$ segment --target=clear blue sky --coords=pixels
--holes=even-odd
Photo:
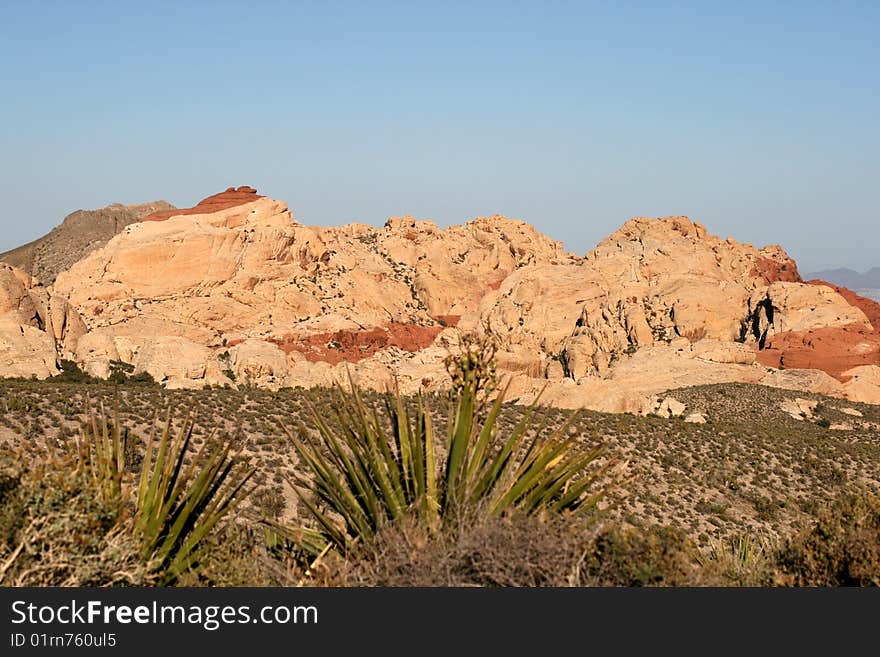
[[[164,198],[182,207],[231,185],[249,184],[287,202],[305,224],[338,224],[359,220],[380,225],[388,215],[409,213],[447,225],[495,212],[526,220],[582,254],[631,216],[689,215],[719,234],[758,244],[782,242],[806,270],[838,264],[863,269],[880,264],[880,126],[880,2],[821,2],[483,2],[16,2],[0,0],[0,251],[39,236],[75,209]]]

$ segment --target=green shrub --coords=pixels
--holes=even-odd
[[[67,383],[85,383],[90,384],[103,382],[101,379],[92,376],[84,372],[75,361],[63,359],[60,362],[60,368],[61,372],[52,379],[54,380]]]
[[[643,530],[610,528],[599,535],[584,556],[581,579],[582,584],[597,586],[622,586],[633,587],[656,586],[683,586],[693,584],[696,580],[699,566],[696,549],[682,530],[666,526],[654,526]]]
[[[119,504],[102,500],[79,470],[75,453],[49,453],[25,466],[20,454],[6,452],[0,456],[0,586],[79,586],[146,585],[154,582],[141,560],[137,543],[130,534],[118,530]]]
[[[148,371],[143,371],[136,374],[130,375],[127,380],[127,383],[138,385],[146,385],[150,386],[157,385],[157,383],[152,375]]]
[[[846,491],[839,496],[831,504],[820,510],[818,520],[813,526],[803,530],[788,542],[777,557],[780,583],[798,586],[880,586],[880,498],[870,492],[858,491]]]

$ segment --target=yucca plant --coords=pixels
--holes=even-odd
[[[712,541],[707,551],[697,553],[695,557],[706,573],[713,574],[727,585],[757,585],[766,583],[767,572],[777,548],[775,541],[767,537],[747,533],[737,535],[725,541]]]
[[[255,470],[245,465],[239,468],[239,460],[230,454],[230,445],[209,438],[186,466],[193,429],[193,422],[187,417],[175,435],[170,409],[163,429],[157,439],[157,423],[155,418],[147,444],[137,488],[125,485],[123,469],[127,434],[121,427],[117,416],[109,421],[102,405],[98,415],[89,407],[79,442],[80,467],[90,477],[105,500],[118,499],[122,508],[135,493],[131,518],[121,518],[123,530],[130,528],[141,543],[143,558],[153,572],[164,573],[164,583],[172,582],[197,559],[201,541],[246,495],[245,486]]]
[[[597,484],[614,464],[610,459],[599,465],[605,446],[589,446],[568,434],[576,413],[553,432],[546,431],[546,414],[540,422],[537,398],[506,437],[499,436],[498,418],[510,383],[502,387],[491,403],[480,393],[494,389],[494,363],[486,363],[486,355],[495,353],[476,341],[464,343],[464,353],[448,360],[454,386],[447,408],[447,434],[442,448],[446,458],[438,458],[439,441],[426,396],[417,395],[412,413],[398,390],[384,394],[384,421],[376,407],[369,407],[350,376],[350,393],[337,384],[333,391],[332,418],[328,420],[311,404],[308,409],[318,436],[296,435],[282,424],[311,480],[301,476],[291,482],[318,527],[319,534],[307,528],[275,528],[313,555],[331,546],[343,552],[362,539],[369,539],[385,524],[414,516],[432,530],[440,527],[446,518],[474,512],[497,516],[515,510],[528,514],[553,513],[583,514],[593,509],[605,490]],[[312,488],[317,499],[308,494]]]
[[[88,404],[82,430],[76,441],[79,470],[90,482],[102,502],[107,503],[122,499],[122,480],[124,468],[125,450],[127,439],[127,430],[123,430],[115,414],[112,423],[107,421],[107,416],[102,403],[100,410],[100,424],[92,406]]]

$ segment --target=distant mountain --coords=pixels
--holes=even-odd
[[[831,269],[803,275],[806,280],[819,279],[841,286],[856,290],[859,289],[880,289],[880,267],[874,267],[863,274],[851,269],[845,268]]]
[[[175,207],[164,201],[136,205],[113,204],[97,210],[78,210],[65,217],[62,223],[43,237],[4,253],[0,253],[0,261],[14,266],[28,273],[47,285],[54,283],[58,274],[103,245],[127,226],[141,220],[152,213],[171,210]]]

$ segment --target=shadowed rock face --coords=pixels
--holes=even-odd
[[[164,221],[174,216],[213,213],[251,202],[264,197],[257,194],[256,190],[249,186],[241,186],[237,188],[229,187],[223,192],[205,198],[192,208],[178,209],[169,208],[154,212],[144,217],[140,221]]]
[[[60,358],[73,358],[79,340],[87,330],[76,311],[64,298],[54,294],[26,273],[0,262],[0,375],[44,378],[58,373],[57,365]]]
[[[853,377],[848,372],[854,368],[864,366],[880,366],[880,304],[857,294],[851,290],[819,280],[811,280],[808,284],[832,289],[854,307],[859,309],[865,316],[870,324],[854,323],[837,326],[822,326],[803,331],[785,331],[769,337],[758,355],[758,362],[776,368],[816,369],[821,370],[846,383]]]
[[[239,187],[217,194],[188,209],[157,212],[132,225],[58,276],[52,295],[68,301],[86,327],[71,354],[88,373],[107,377],[111,361],[124,361],[173,388],[245,383],[270,387],[327,385],[353,374],[362,385],[381,389],[396,382],[404,393],[445,388],[449,380],[442,362],[464,332],[480,332],[487,326],[499,337],[498,372],[512,377],[510,395],[526,403],[546,387],[543,400],[560,406],[651,413],[661,391],[685,386],[738,381],[809,390],[861,400],[880,398],[873,305],[844,289],[802,283],[796,265],[780,246],[760,248],[709,234],[704,226],[685,217],[633,218],[581,258],[525,223],[500,216],[484,217],[444,229],[412,217],[391,217],[382,229],[362,224],[313,228],[294,221],[285,203],[258,195],[253,188]],[[16,310],[16,326],[26,319]]]
[[[32,242],[0,255],[0,260],[27,273],[46,285],[54,283],[57,275],[105,244],[127,226],[153,213],[173,210],[174,206],[164,201],[129,206],[114,204],[98,210],[79,210],[67,216],[62,223],[46,235]]]

